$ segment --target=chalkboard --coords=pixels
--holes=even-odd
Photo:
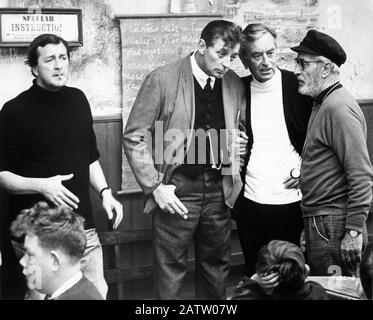
[[[120,22],[122,54],[123,123],[124,128],[140,87],[147,74],[158,67],[177,60],[187,55],[197,48],[197,44],[202,30],[207,23],[216,19],[221,18],[221,15],[164,15],[128,16],[117,16]],[[122,150],[122,189],[123,193],[135,192],[141,190],[134,177],[125,155]]]

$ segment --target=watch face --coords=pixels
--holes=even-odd
[[[357,237],[358,233],[358,232],[354,230],[350,230],[349,232],[350,236],[354,238]]]
[[[294,179],[298,179],[300,175],[300,170],[297,168],[295,168],[290,171],[290,176]]]

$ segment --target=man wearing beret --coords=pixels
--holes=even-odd
[[[295,71],[299,84],[298,93],[310,96],[315,100],[309,123],[306,140],[302,154],[300,185],[303,196],[302,203],[302,212],[304,217],[307,255],[312,275],[324,276],[334,273],[346,276],[355,274],[361,257],[361,253],[367,241],[366,221],[372,200],[372,168],[368,153],[366,142],[367,128],[363,113],[357,103],[339,81],[340,67],[346,60],[346,53],[337,41],[326,34],[311,29],[300,44],[292,49],[299,54],[296,59],[297,65]]]

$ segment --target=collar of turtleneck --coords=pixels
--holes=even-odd
[[[63,91],[64,87],[60,88],[59,90],[55,91],[48,90],[39,86],[36,81],[36,79],[33,80],[33,86],[32,84],[31,90],[35,93],[41,98],[50,99],[55,99],[62,95],[64,90]]]
[[[281,83],[281,74],[280,70],[276,68],[275,71],[275,72],[272,78],[264,82],[259,82],[253,75],[252,80],[252,85],[256,87],[264,89],[269,88],[276,84]]]

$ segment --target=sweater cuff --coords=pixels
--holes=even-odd
[[[366,223],[367,215],[368,214],[362,213],[355,213],[353,214],[349,213],[346,218],[346,220],[345,229],[349,229],[358,231],[359,232],[363,232],[363,229]]]

